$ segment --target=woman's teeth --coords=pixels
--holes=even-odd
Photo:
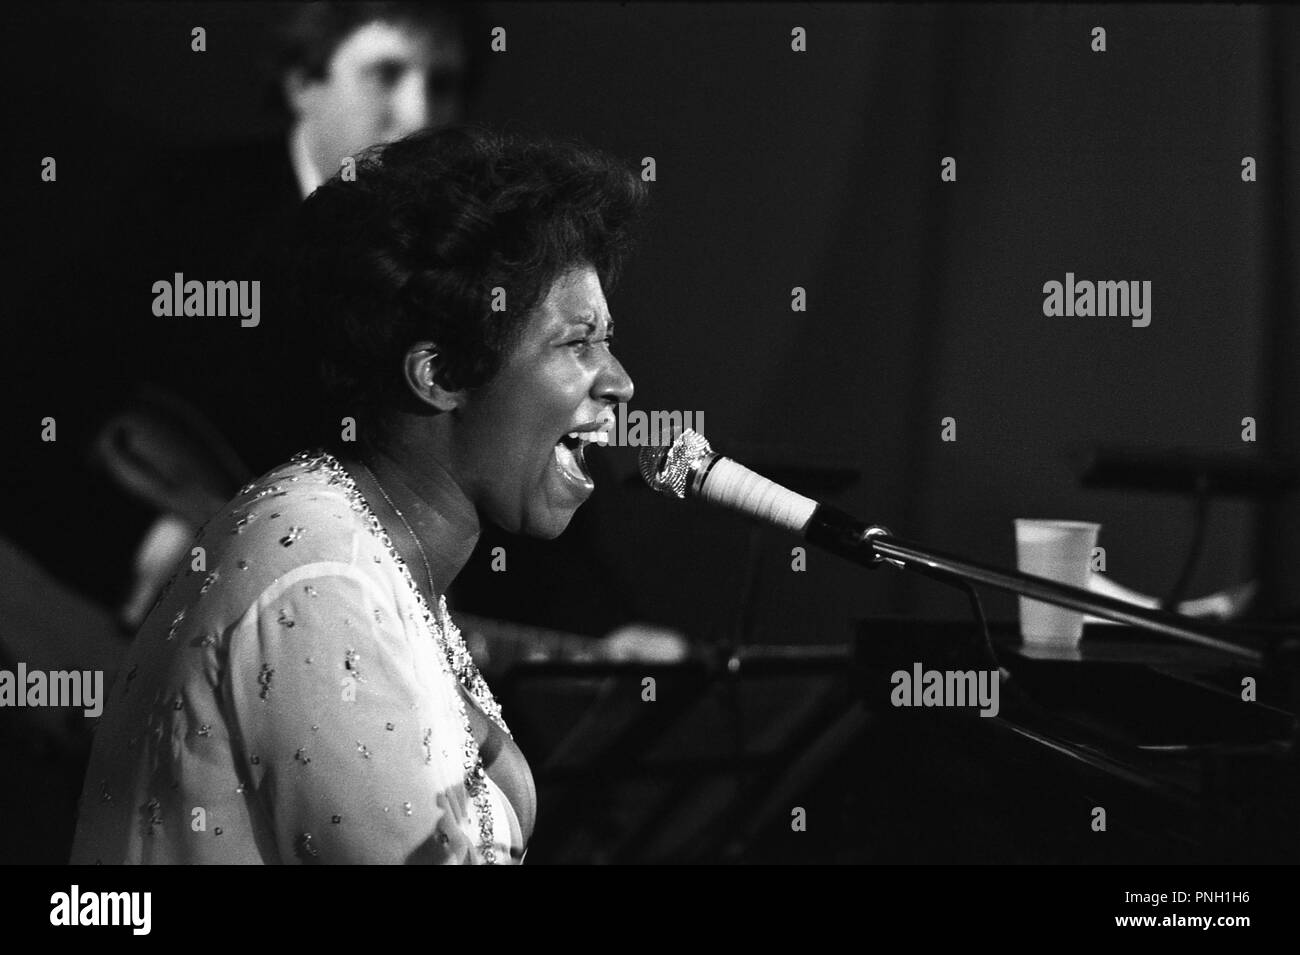
[[[580,438],[575,438],[576,432],[567,436],[555,445],[554,455],[557,463],[567,476],[580,483],[590,483],[590,477],[586,470],[583,458],[583,448],[586,442]],[[574,446],[565,443],[570,440]]]

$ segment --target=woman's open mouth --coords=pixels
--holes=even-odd
[[[563,436],[556,444],[553,452],[556,468],[567,481],[579,488],[590,490],[594,488],[594,483],[587,469],[584,458],[585,446],[591,442],[591,437],[595,432],[575,432]]]

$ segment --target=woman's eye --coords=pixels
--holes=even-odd
[[[613,339],[612,335],[600,340],[590,339],[580,339],[569,343],[571,347],[577,347],[578,350],[584,352],[593,346],[604,343],[612,349]]]

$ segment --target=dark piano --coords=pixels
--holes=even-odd
[[[529,862],[1152,863],[1300,862],[1300,792],[1292,686],[1276,668],[1253,668],[1209,650],[1110,626],[1088,626],[1079,660],[1034,660],[1022,654],[1013,625],[993,626],[997,659],[1010,675],[1000,690],[997,716],[979,716],[977,708],[891,706],[895,670],[966,670],[985,666],[973,624],[890,619],[863,620],[851,645],[728,648],[679,665],[593,664],[575,660],[521,660],[493,681],[538,781],[540,814]],[[1262,651],[1295,634],[1262,631],[1242,637]],[[1256,701],[1242,701],[1244,677],[1254,678]],[[655,678],[655,701],[644,700],[645,678]]]

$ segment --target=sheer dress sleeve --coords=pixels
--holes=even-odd
[[[228,679],[222,693],[230,717],[233,753],[247,768],[268,837],[281,861],[311,863],[455,863],[475,861],[473,806],[465,787],[466,732],[461,702],[432,642],[379,579],[346,562],[324,562],[298,567],[267,589],[236,624],[229,643]]]
[[[186,560],[162,592],[127,654],[99,721],[84,784],[72,857],[78,863],[168,864],[508,862],[522,852],[522,833],[511,806],[481,766],[459,687],[474,674],[454,674],[459,646],[442,602],[437,617],[422,601],[366,504],[335,460],[302,455],[247,488],[195,537],[206,566]]]

